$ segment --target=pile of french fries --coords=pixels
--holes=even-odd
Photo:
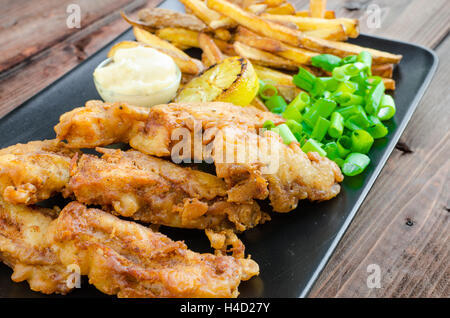
[[[402,56],[344,42],[349,38],[356,38],[359,34],[358,19],[336,18],[335,12],[326,10],[326,0],[310,0],[309,11],[296,11],[294,7],[285,0],[179,0],[185,6],[186,14],[165,9],[143,9],[138,14],[139,20],[132,20],[123,15],[125,19],[134,26],[134,33],[138,41],[165,52],[173,57],[183,74],[183,84],[202,72],[206,68],[217,63],[229,56],[241,56],[251,61],[260,79],[277,87],[280,93],[289,103],[300,91],[292,82],[292,74],[298,71],[300,66],[319,76],[331,76],[322,70],[311,66],[311,58],[316,55],[326,53],[342,57],[359,54],[362,50],[372,53],[373,62],[372,73],[383,78],[387,90],[395,90],[395,82],[392,78],[394,65],[399,63]],[[201,61],[187,55],[184,50],[195,47],[203,50]],[[256,98],[252,104],[264,109],[264,104]]]

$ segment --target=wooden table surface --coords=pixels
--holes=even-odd
[[[450,1],[446,0],[328,0],[328,8],[335,10],[338,17],[353,17],[360,18],[362,32],[420,44],[435,50],[440,58],[440,65],[434,78],[394,151],[342,240],[310,293],[310,297],[450,297],[450,230],[449,221],[450,201],[449,188],[450,126],[449,109],[450,39],[448,35],[450,27]],[[0,118],[70,70],[125,30],[129,26],[118,17],[121,9],[131,13],[144,6],[154,6],[161,0],[32,0],[2,0],[0,18]],[[74,3],[81,7],[81,28],[70,29],[66,26],[67,6]],[[377,264],[381,270],[380,288],[367,288],[368,268],[369,264]],[[374,16],[369,13],[376,4],[380,10],[380,28],[370,28]],[[307,8],[308,0],[294,0],[297,9]]]

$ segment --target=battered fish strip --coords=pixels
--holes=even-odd
[[[38,291],[47,294],[55,293],[66,294],[72,289],[67,282],[72,272],[61,262],[56,249],[47,243],[47,235],[49,227],[56,213],[54,210],[22,205],[15,205],[5,202],[0,196],[0,260],[13,269],[12,280],[16,282],[28,281],[30,288],[34,291]]]
[[[259,267],[252,259],[238,259],[228,256],[217,256],[210,254],[201,254],[190,251],[182,241],[174,242],[162,234],[154,232],[148,228],[132,222],[121,220],[111,214],[95,209],[89,209],[77,202],[72,202],[65,207],[58,218],[53,222],[51,230],[52,241],[60,251],[60,258],[64,264],[75,264],[79,266],[82,275],[88,275],[90,283],[104,293],[121,297],[237,297],[240,282],[259,274]]]
[[[172,104],[155,106],[150,111],[146,126],[135,133],[129,142],[133,148],[150,155],[165,156],[173,152],[179,141],[170,137],[178,130],[187,130],[192,141],[196,132],[194,122],[200,122],[203,135],[202,151],[184,151],[180,157],[187,155],[196,158],[195,153],[200,153],[200,159],[212,159],[215,163],[217,176],[225,179],[228,186],[228,201],[237,202],[247,202],[252,200],[269,198],[274,211],[287,212],[296,208],[300,199],[319,201],[331,199],[339,193],[340,187],[338,183],[344,179],[338,166],[332,161],[313,153],[305,154],[297,144],[285,145],[278,134],[268,131],[259,135],[255,129],[261,127],[265,120],[280,117],[268,112],[254,111],[254,125],[249,124],[251,116],[241,115],[242,107],[227,104],[226,110],[217,111],[217,103],[204,103],[202,104]],[[232,154],[231,161],[223,156],[228,153]],[[212,128],[209,133],[205,132],[207,128]]]
[[[145,122],[148,116],[149,108],[131,106],[125,103],[106,103],[96,100],[87,101],[84,107],[75,108],[71,111],[64,114],[60,117],[60,121],[54,128],[58,140],[66,140],[68,148],[94,148],[98,146],[103,146],[115,143],[128,142],[130,133],[133,125],[139,122]]]
[[[45,140],[43,141],[33,141],[26,144],[17,144],[0,150],[0,195],[8,202],[18,204],[33,204],[39,201],[47,199],[56,193],[61,191],[69,181],[70,163],[71,159],[77,152],[66,147],[64,143],[61,143],[56,140]]]
[[[227,186],[223,180],[207,173],[189,168],[179,166],[170,162],[132,150],[125,151],[102,148],[95,149],[104,154],[102,158],[84,154],[70,172],[72,176],[64,195],[67,196],[73,193],[78,201],[87,204],[95,204],[122,216],[149,223],[184,228],[209,229],[220,231],[228,229],[240,232],[253,227],[270,218],[267,214],[262,212],[256,202],[241,204],[227,202]]]

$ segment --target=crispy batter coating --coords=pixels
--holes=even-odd
[[[71,290],[67,282],[68,278],[71,273],[60,261],[56,251],[52,246],[47,244],[46,237],[52,218],[55,214],[54,210],[22,205],[14,205],[3,201],[0,196],[0,260],[13,269],[12,280],[16,282],[28,281],[30,288],[34,291],[38,291],[47,294],[56,293],[65,294]]]
[[[262,212],[257,203],[253,201],[242,204],[227,202],[227,186],[223,180],[213,175],[186,167],[182,167],[162,159],[152,157],[133,150],[127,151],[97,148],[98,151],[104,154],[102,158],[90,155],[83,155],[72,170],[72,175],[65,196],[73,193],[78,201],[87,204],[102,205],[104,209],[112,211],[119,215],[154,224],[160,224],[174,227],[204,229],[244,231],[268,219],[268,215]]]
[[[149,109],[141,107],[131,106],[125,103],[106,103],[96,100],[87,101],[85,107],[76,108],[71,111],[64,114],[60,117],[60,121],[54,128],[58,140],[65,140],[69,148],[92,148],[122,142],[128,142],[130,132],[133,125],[138,122],[144,122],[148,115]]]
[[[277,124],[283,123],[285,121],[281,116],[268,112],[263,112],[252,106],[243,107],[221,102],[211,102],[207,103],[174,103],[166,105],[159,105],[152,107],[147,121],[145,125],[141,124],[135,125],[130,141],[132,147],[148,154],[160,156],[167,156],[171,155],[171,151],[174,144],[178,143],[177,139],[172,138],[172,134],[182,133],[184,128],[187,128],[189,132],[203,133],[203,144],[208,143],[217,131],[223,127],[231,125],[239,127],[246,130],[253,130],[261,128],[266,121],[270,120]],[[203,159],[202,155],[197,155],[196,149],[192,148],[191,154],[199,160]]]
[[[241,202],[251,197],[262,198],[267,193],[274,211],[280,212],[288,212],[296,208],[299,200],[306,199],[313,201],[321,201],[328,200],[336,196],[340,191],[339,183],[344,179],[338,166],[332,161],[315,153],[305,154],[297,144],[293,143],[289,146],[285,145],[277,133],[267,131],[259,135],[233,127],[225,127],[216,137],[214,143],[214,154],[217,176],[225,179],[230,189],[228,193],[230,201]],[[231,162],[222,157],[223,147],[234,153],[236,160]],[[247,157],[240,161],[236,154],[243,153],[242,149],[247,149]]]
[[[64,188],[69,180],[70,164],[71,159],[77,152],[66,147],[64,143],[61,143],[56,140],[45,140],[43,141],[35,141],[24,144],[18,144],[0,150],[0,193],[7,202],[19,204],[33,204],[39,201],[47,199]]]
[[[217,256],[210,254],[201,254],[190,251],[183,242],[174,242],[162,234],[154,232],[148,228],[132,222],[121,220],[111,214],[95,209],[89,209],[77,202],[72,202],[63,209],[59,217],[52,225],[52,241],[59,247],[61,260],[65,264],[76,264],[80,267],[82,275],[88,275],[90,283],[104,293],[121,297],[237,297],[240,280],[247,280],[260,272],[257,263],[250,259],[238,259],[228,256]]]
[[[204,103],[202,104],[173,104],[157,106],[151,109],[145,128],[134,134],[130,141],[132,147],[150,155],[163,156],[170,154],[179,141],[170,138],[176,129],[187,129],[192,141],[196,132],[194,125],[195,120],[201,121],[201,131],[204,135],[202,150],[198,159],[212,158],[215,163],[217,176],[224,179],[229,187],[228,200],[235,202],[247,202],[254,199],[270,198],[274,211],[287,212],[296,208],[300,199],[319,201],[331,199],[340,192],[339,184],[343,179],[340,169],[334,162],[311,153],[307,155],[295,144],[288,146],[284,144],[279,136],[272,132],[257,133],[255,129],[260,127],[268,118],[278,124],[277,115],[253,109],[243,108],[236,109],[232,107],[217,108],[217,103]],[[196,157],[194,149],[186,154]],[[225,158],[229,153],[233,154],[231,158]],[[211,127],[210,133],[205,131]]]

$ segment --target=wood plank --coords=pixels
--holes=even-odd
[[[147,1],[132,2],[128,5],[118,9],[107,16],[93,23],[53,46],[30,58],[26,61],[26,65],[21,65],[3,73],[0,79],[0,96],[5,98],[0,98],[0,118],[47,86],[98,50],[128,28],[129,26],[120,16],[120,11],[124,9],[129,13],[141,6],[145,2],[150,8],[155,6],[162,0],[151,0]]]
[[[75,2],[71,0],[48,0],[18,1],[8,0],[5,5],[2,2],[2,9],[0,15],[0,19],[3,23],[0,33],[0,46],[1,50],[0,59],[0,72],[5,70],[50,47],[60,42],[70,35],[79,32],[80,29],[68,27],[66,21],[69,15],[66,11],[69,4],[79,4],[81,16],[80,22],[81,28],[85,27],[123,7],[132,3],[136,6],[144,6],[145,0],[99,0],[95,1],[85,0],[80,0]]]
[[[448,38],[437,51],[441,59],[441,65],[429,89],[412,118],[401,139],[413,150],[408,154],[398,150],[394,151],[351,225],[311,292],[310,297],[449,297],[450,263],[449,265],[450,243],[449,205],[450,133],[448,129],[450,96],[447,92],[447,80],[450,69],[450,60],[447,56],[450,46],[450,39]],[[366,284],[368,264],[379,264],[382,276],[380,289],[369,289]]]

